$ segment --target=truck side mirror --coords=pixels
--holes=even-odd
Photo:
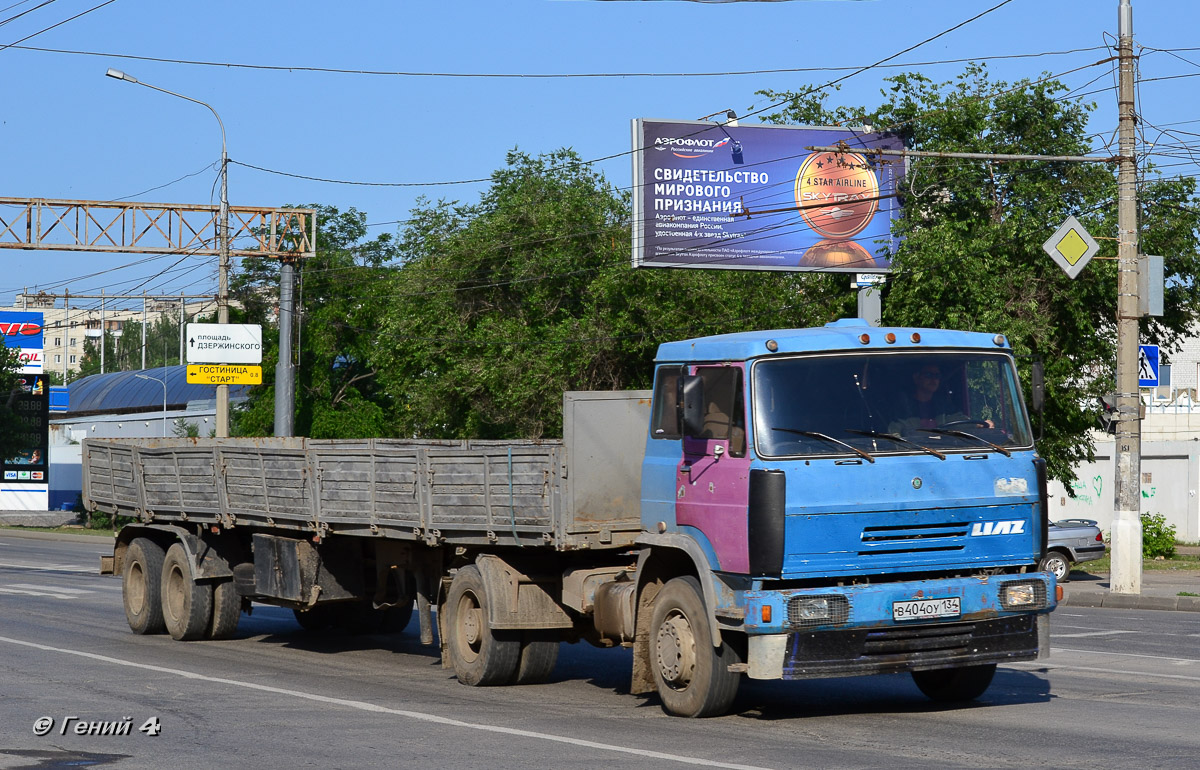
[[[704,407],[704,386],[703,379],[696,375],[684,375],[679,378],[679,396],[677,400],[677,407],[679,411],[679,420],[684,436],[697,437],[703,433]]]
[[[1042,361],[1038,360],[1033,362],[1032,368],[1031,391],[1031,405],[1032,411],[1036,414],[1041,414],[1044,408],[1045,396],[1044,365]]]

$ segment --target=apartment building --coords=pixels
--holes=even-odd
[[[215,298],[197,299],[157,297],[116,297],[101,299],[78,299],[70,297],[69,302],[56,295],[22,293],[17,295],[14,304],[0,310],[33,311],[43,313],[44,369],[59,373],[66,379],[69,373],[79,370],[86,339],[98,341],[104,329],[112,336],[119,337],[128,323],[144,323],[152,325],[165,315],[177,321],[181,316],[189,321],[197,315],[213,314],[216,308]]]

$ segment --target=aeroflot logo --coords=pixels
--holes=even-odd
[[[702,139],[691,137],[659,137],[654,140],[654,149],[659,151],[670,150],[676,157],[685,158],[696,158],[711,153],[716,149],[727,145],[730,140],[727,136],[720,139]]]
[[[1000,535],[1023,534],[1025,531],[1024,527],[1025,523],[1023,520],[1014,520],[1010,521],[986,522],[977,522],[972,525],[970,536]]]
[[[35,336],[42,333],[42,325],[30,322],[0,322],[0,336]]]

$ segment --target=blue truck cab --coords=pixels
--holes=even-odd
[[[971,700],[986,691],[998,663],[1036,658],[1046,652],[1046,615],[1055,607],[1057,590],[1053,575],[1035,570],[1046,541],[1046,464],[1037,454],[1011,348],[1002,335],[931,329],[879,328],[844,319],[821,328],[729,334],[662,344],[657,354],[651,420],[642,475],[643,548],[685,551],[695,565],[694,587],[709,615],[693,621],[685,609],[656,606],[643,652],[668,710],[696,716],[725,710],[733,696],[729,676],[782,680],[910,671],[919,689],[935,700]],[[655,605],[683,605],[680,587]],[[688,643],[707,648],[689,659]]]

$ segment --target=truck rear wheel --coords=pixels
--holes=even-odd
[[[911,672],[915,683],[926,696],[937,702],[959,702],[973,700],[982,695],[990,685],[996,670],[996,664],[983,665],[944,669],[917,671]]]
[[[557,636],[549,636],[543,632],[523,631],[521,635],[519,661],[512,683],[517,685],[538,684],[546,682],[552,674],[556,665],[561,642]]]
[[[234,581],[230,578],[213,584],[212,617],[205,634],[205,638],[216,640],[230,639],[235,633],[240,617],[242,600]]]
[[[472,686],[486,686],[508,684],[516,674],[521,650],[520,637],[515,632],[493,631],[488,624],[488,608],[490,601],[479,569],[473,564],[458,570],[447,593],[445,627],[449,654],[456,676],[461,683]]]
[[[213,590],[210,584],[200,584],[195,582],[191,563],[182,544],[174,543],[167,552],[162,567],[162,612],[167,631],[176,641],[189,641],[202,638],[208,628],[212,618]]]
[[[161,583],[164,551],[158,544],[146,538],[135,538],[129,545],[125,555],[122,573],[122,584],[123,602],[128,624],[135,634],[159,634],[165,631],[162,608]]]
[[[727,711],[736,696],[741,675],[729,671],[729,666],[737,662],[737,656],[729,644],[721,643],[719,647],[714,646],[700,585],[696,578],[688,576],[669,580],[654,600],[651,623],[651,667],[658,692],[666,711],[677,716],[700,717],[719,715]]]

